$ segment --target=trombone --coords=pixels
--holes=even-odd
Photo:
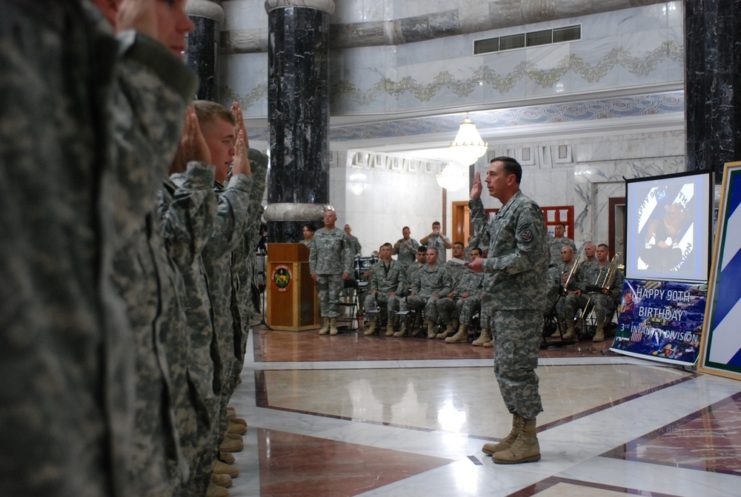
[[[587,285],[587,291],[594,292],[604,293],[605,290],[609,290],[613,283],[617,274],[618,268],[618,261],[620,254],[616,253],[610,262],[607,272],[603,275],[601,269],[597,276],[594,285]],[[592,296],[589,296],[585,305],[574,317],[574,321],[585,318],[587,312],[590,308]]]
[[[566,280],[562,282],[562,295],[566,295],[573,279],[578,269],[582,262],[582,257],[584,253],[584,246],[576,258],[571,268],[568,273]]]

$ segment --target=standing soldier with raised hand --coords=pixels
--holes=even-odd
[[[509,464],[536,461],[541,458],[536,432],[536,415],[543,411],[538,388],[538,378],[535,372],[543,324],[543,304],[547,288],[548,252],[544,219],[539,206],[520,191],[521,167],[516,160],[508,157],[498,157],[491,160],[486,179],[489,194],[502,202],[503,206],[496,216],[487,221],[481,198],[482,186],[479,173],[475,175],[470,201],[471,217],[476,234],[489,243],[487,259],[477,258],[467,265],[473,270],[488,273],[482,298],[482,306],[490,307],[496,342],[495,372],[504,402],[513,417],[512,430],[500,443],[486,443],[482,450],[493,457],[494,463]]]

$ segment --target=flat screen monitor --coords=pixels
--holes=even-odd
[[[711,234],[712,190],[713,186],[710,172],[692,172],[679,174],[627,180],[626,266],[626,276],[633,279],[683,281],[707,281],[708,275]]]

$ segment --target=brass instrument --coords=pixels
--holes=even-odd
[[[578,268],[582,262],[582,257],[584,253],[584,248],[583,246],[580,252],[574,262],[567,276],[566,280],[562,282],[562,294],[565,295],[567,294],[569,286]]]
[[[587,291],[591,291],[604,293],[604,290],[609,290],[613,283],[619,269],[618,264],[619,253],[616,253],[610,262],[607,272],[603,276],[602,271],[598,274],[594,284],[587,286]],[[584,307],[575,315],[574,320],[576,321],[587,316],[584,314],[589,310],[592,298],[590,295]]]

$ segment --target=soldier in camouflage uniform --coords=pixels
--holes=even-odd
[[[519,190],[522,168],[517,161],[508,157],[497,157],[491,161],[487,172],[486,183],[490,195],[500,200],[503,206],[496,216],[487,221],[481,198],[482,186],[479,174],[475,176],[470,202],[471,218],[476,233],[486,234],[489,244],[488,259],[476,259],[468,264],[473,271],[484,271],[491,276],[486,282],[483,305],[488,303],[493,309],[491,314],[496,338],[495,371],[504,402],[513,416],[513,425],[510,434],[498,444],[485,444],[482,451],[492,455],[495,463],[518,463],[540,460],[540,453],[536,433],[536,416],[543,410],[538,389],[538,378],[535,372],[543,325],[543,302],[546,294],[548,258],[545,224],[540,208]]]
[[[582,245],[583,255],[583,262],[596,262],[596,245],[591,241],[587,241]]]
[[[610,271],[609,248],[606,244],[598,244],[596,251],[596,262],[584,262],[579,269],[579,277],[576,283],[576,290],[566,297],[562,315],[568,326],[567,332],[563,338],[574,338],[574,322],[578,309],[584,309],[590,304],[594,306],[594,310],[597,320],[597,328],[593,339],[594,343],[605,340],[604,332],[607,324],[620,300],[624,281],[624,277],[621,271],[615,266],[614,274],[611,278],[607,275]]]
[[[390,243],[385,243],[380,248],[380,260],[371,268],[369,282],[369,292],[365,299],[365,308],[370,315],[370,327],[364,332],[365,336],[373,335],[376,331],[378,307],[385,308],[386,313],[387,327],[385,335],[391,337],[394,333],[394,325],[396,313],[399,309],[399,303],[404,293],[405,285],[404,268],[399,262],[391,258],[392,247]]]
[[[561,223],[554,226],[554,237],[548,237],[548,248],[550,256],[550,262],[549,264],[551,267],[559,265],[561,261],[561,247],[565,245],[570,246],[575,254],[576,252],[576,246],[573,241],[565,236],[565,224]]]
[[[352,234],[352,227],[348,224],[344,224],[344,230],[350,242],[350,246],[352,250],[353,254],[353,259],[358,256],[361,256],[362,247],[357,237]]]
[[[406,266],[404,273],[405,277],[405,289],[404,294],[405,298],[400,301],[400,312],[402,316],[401,321],[401,329],[393,334],[396,337],[401,337],[406,335],[408,329],[417,330],[421,323],[421,317],[417,314],[413,315],[420,318],[419,324],[409,323],[410,317],[408,310],[407,298],[416,279],[418,272],[426,263],[426,254],[427,250],[426,246],[418,246],[416,253],[416,260],[412,263]]]
[[[187,32],[194,28],[184,11],[184,2],[175,2],[167,6],[154,6],[158,15],[167,14],[169,22],[159,23],[158,39],[168,54],[163,60],[150,59],[156,77],[140,62],[133,63],[117,73],[117,88],[113,93],[113,141],[115,148],[115,167],[101,174],[100,198],[116,200],[101,207],[110,210],[107,239],[111,241],[110,271],[105,276],[107,282],[125,301],[124,312],[131,328],[135,373],[133,389],[134,413],[134,430],[126,435],[133,449],[128,465],[120,465],[138,496],[168,496],[187,477],[188,468],[182,449],[181,427],[188,431],[193,425],[192,410],[176,410],[184,384],[185,362],[182,345],[185,334],[185,317],[179,298],[183,282],[168,257],[159,229],[162,220],[157,198],[179,138],[184,108],[194,89],[195,80],[179,59]],[[125,23],[132,13],[129,9],[138,2],[123,2],[118,21]],[[107,14],[111,2],[96,2]],[[165,88],[161,82],[172,79],[172,88]],[[115,432],[123,425],[116,423]]]
[[[217,456],[216,446],[231,451],[241,450],[243,442],[224,436],[228,423],[226,408],[230,398],[236,372],[239,367],[236,358],[238,354],[232,305],[233,272],[232,267],[232,254],[243,242],[246,231],[253,223],[250,210],[250,203],[253,190],[253,177],[248,156],[246,130],[239,129],[233,113],[218,103],[197,100],[194,104],[200,126],[209,149],[214,170],[214,189],[217,200],[217,210],[212,235],[204,247],[202,255],[207,281],[213,319],[215,346],[217,364],[214,384],[218,399],[217,410],[211,414],[214,420],[211,427],[212,443],[208,446],[212,452],[210,459],[195,470],[201,484],[210,472],[210,465]]]
[[[461,279],[467,271],[464,265],[464,245],[460,242],[453,243],[452,258],[445,263],[444,270],[444,287],[440,292],[440,298],[435,302],[440,323],[446,328],[435,336],[439,339],[444,339],[450,335],[454,334],[458,328],[458,317],[456,300],[457,296],[455,290],[459,286]]]
[[[473,346],[481,346],[487,348],[493,347],[493,332],[492,334],[493,325],[492,314],[494,310],[489,299],[484,304],[484,299],[485,289],[489,287],[492,276],[490,273],[484,273],[480,289],[478,293],[478,300],[480,304],[480,310],[479,323],[481,330],[479,335],[472,343]],[[484,257],[483,253],[480,257]]]
[[[427,338],[431,339],[436,337],[436,330],[438,318],[436,302],[445,286],[444,279],[444,266],[437,261],[437,248],[428,247],[426,256],[427,264],[418,270],[410,287],[410,293],[407,299],[407,304],[409,308],[416,310],[419,315],[424,307],[424,318],[426,323],[427,333]]]
[[[432,232],[428,235],[420,240],[420,244],[424,245],[428,247],[432,247],[436,249],[438,254],[438,263],[442,265],[445,263],[447,258],[446,249],[452,248],[451,242],[441,232],[441,224],[438,220],[432,223]]]
[[[218,423],[222,389],[220,383],[221,357],[212,357],[211,345],[218,342],[211,312],[211,302],[202,254],[206,244],[213,237],[217,219],[217,201],[214,189],[214,167],[210,165],[211,152],[200,131],[195,111],[191,108],[186,119],[186,130],[178,154],[183,163],[174,165],[174,173],[163,189],[163,219],[162,230],[170,256],[182,274],[186,289],[182,297],[186,314],[187,336],[184,342],[186,346],[186,378],[181,381],[184,392],[176,409],[176,415],[181,414],[178,424],[183,447],[192,470],[189,481],[177,493],[183,496],[202,496],[206,494],[215,450],[214,423]],[[195,427],[186,431],[182,414],[188,407],[196,413]],[[227,472],[234,475],[235,471],[217,462],[213,472]],[[229,154],[230,147],[226,151],[214,150],[214,157]],[[186,422],[193,422],[189,417]]]
[[[3,1],[0,23],[0,61],[3,69],[0,79],[0,153],[5,177],[1,188],[3,242],[0,246],[3,279],[1,304],[0,363],[2,371],[0,430],[4,450],[0,454],[0,495],[49,496],[78,495],[92,496],[131,495],[137,490],[125,480],[133,408],[126,397],[132,385],[130,330],[121,312],[115,312],[124,304],[101,275],[106,274],[109,249],[106,231],[110,210],[100,208],[99,175],[113,166],[110,96],[116,87],[116,72],[132,55],[129,50],[119,59],[120,46],[101,17],[87,2],[50,0],[30,1]],[[159,51],[170,57],[162,47],[154,47],[155,58]]]
[[[553,313],[558,319],[559,323],[564,323],[563,314],[567,296],[575,291],[577,281],[579,281],[579,267],[573,268],[577,263],[577,259],[570,245],[563,245],[561,248],[560,257],[561,260],[558,264],[550,266],[548,272],[548,279],[549,285],[546,300],[548,305],[545,313]],[[561,338],[561,324],[555,331],[550,338]],[[572,340],[574,336],[567,333],[563,335],[563,339],[568,340]]]
[[[313,242],[313,238],[315,233],[315,227],[311,224],[305,224],[302,228],[303,239],[300,242],[308,248],[310,248]]]
[[[406,267],[415,262],[416,254],[417,250],[420,245],[418,241],[410,237],[411,232],[409,227],[405,226],[402,230],[403,237],[396,242],[393,247],[393,254],[397,256],[397,260],[402,266]]]
[[[335,210],[327,209],[324,213],[324,227],[315,232],[314,242],[310,249],[310,273],[316,283],[320,301],[320,308],[322,323],[319,334],[338,334],[336,319],[339,315],[339,294],[343,287],[343,281],[349,280],[353,265],[353,251],[350,240],[345,232],[335,227],[337,216]]]
[[[14,165],[3,190],[3,210],[14,222],[3,221],[3,261],[8,264],[6,283],[13,295],[4,295],[2,353],[3,377],[12,380],[1,387],[0,435],[8,446],[23,449],[1,457],[0,495],[152,495],[172,489],[171,468],[179,463],[161,360],[165,357],[148,343],[142,352],[154,367],[150,384],[162,394],[150,405],[134,375],[134,360],[139,358],[139,330],[133,329],[125,312],[127,303],[112,282],[117,272],[112,265],[130,235],[136,236],[156,206],[156,191],[175,148],[187,99],[195,87],[195,78],[171,51],[178,34],[160,30],[159,18],[177,19],[180,43],[184,44],[184,34],[192,27],[180,3],[162,8],[153,2],[127,2],[120,29],[142,29],[141,33],[125,32],[116,40],[98,12],[88,2],[4,2],[0,30],[4,76],[0,78],[3,129],[15,131],[0,142],[3,162]],[[152,472],[141,472],[141,444],[164,444]],[[144,411],[148,413],[145,427],[132,426]],[[38,181],[39,166],[52,181]],[[34,336],[33,347],[16,338]],[[156,428],[147,442],[142,432]],[[129,117],[125,134],[118,125]]]
[[[263,212],[262,201],[266,184],[267,164],[267,156],[258,150],[249,148],[248,155],[253,173],[252,190],[249,209],[251,221],[246,230],[243,242],[233,253],[232,258],[233,277],[232,292],[232,309],[235,325],[235,340],[236,366],[232,383],[232,391],[238,384],[243,365],[251,318],[258,310],[253,307],[252,291],[256,284],[256,252],[259,241],[259,230]]]
[[[464,271],[460,278],[451,295],[455,302],[460,325],[456,333],[452,336],[445,338],[445,343],[465,343],[468,339],[468,330],[471,324],[472,316],[480,310],[480,298],[481,286],[483,279],[483,274],[472,271],[464,266]],[[470,253],[472,258],[481,257],[481,250],[478,248],[471,248]]]
[[[234,341],[235,365],[230,383],[230,395],[239,383],[239,378],[243,365],[250,320],[255,311],[252,304],[252,291],[254,284],[256,261],[256,251],[259,240],[259,230],[263,212],[262,201],[265,190],[267,170],[267,156],[256,149],[249,149],[249,142],[245,141],[245,146],[248,150],[248,157],[252,172],[252,187],[248,206],[249,218],[242,241],[232,253],[232,310],[234,326]],[[237,126],[237,132],[242,131],[246,139],[247,133],[240,105],[236,101],[232,103],[231,111]]]

